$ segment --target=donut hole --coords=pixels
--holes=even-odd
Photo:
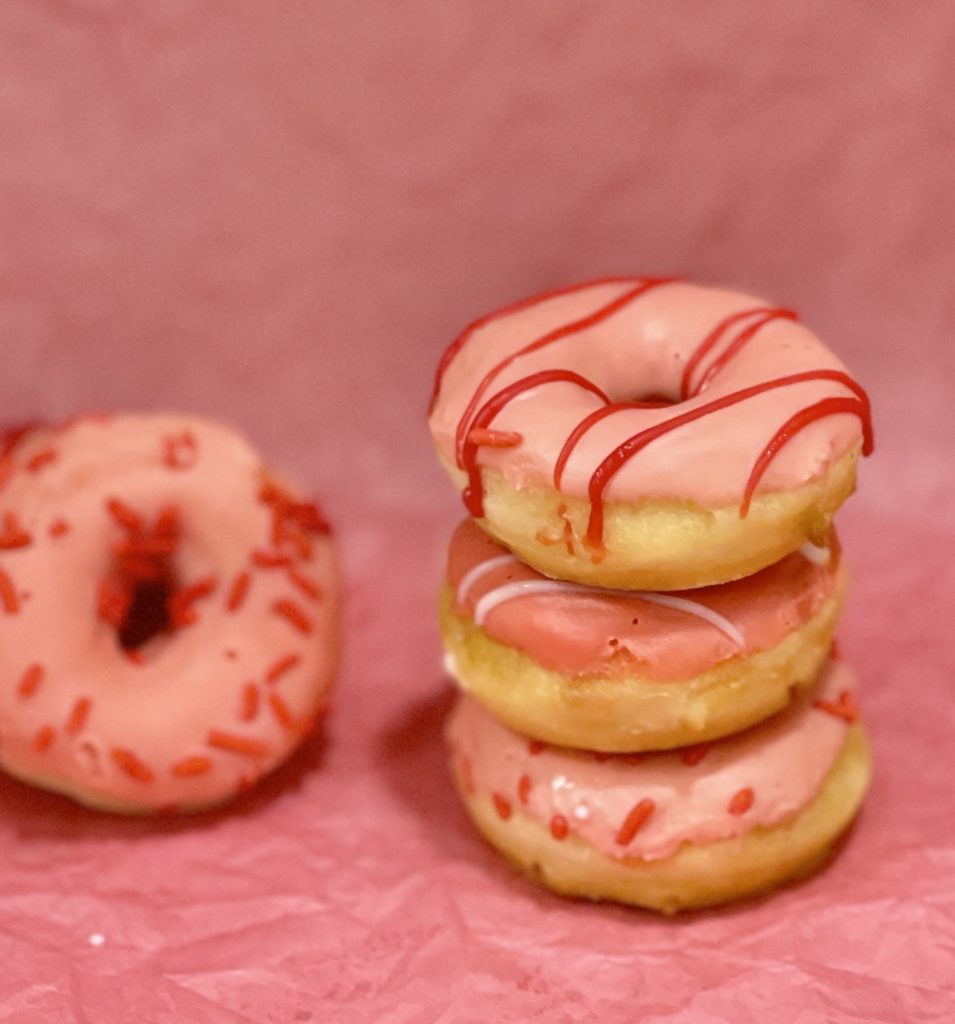
[[[623,400],[651,407],[670,407],[682,404],[682,399],[671,395],[667,395],[659,392],[652,392],[650,393],[643,393],[629,397]]]
[[[121,648],[125,651],[138,651],[157,636],[171,632],[172,624],[169,609],[169,601],[176,588],[169,580],[138,580],[133,588],[128,610],[117,631],[117,637]]]

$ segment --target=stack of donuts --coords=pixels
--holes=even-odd
[[[854,675],[834,650],[833,635],[847,586],[832,516],[855,487],[857,461],[873,446],[869,398],[838,359],[791,312],[739,293],[667,279],[615,278],[586,283],[520,302],[475,321],[449,346],[438,367],[429,423],[442,462],[461,491],[469,515],[452,536],[440,615],[448,668],[462,690],[447,727],[454,777],[470,815],[489,842],[554,891],[674,912],[751,895],[809,871],[824,859],[860,807],[871,774],[866,734],[857,718]]]

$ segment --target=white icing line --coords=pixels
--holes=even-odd
[[[682,598],[666,594],[639,591],[634,593],[635,596],[645,601],[688,613],[706,621],[722,632],[742,650],[746,650],[747,646],[745,638],[737,627],[730,621],[723,616],[702,604]]]
[[[500,566],[517,563],[518,559],[509,553],[494,557],[476,565],[464,575],[459,584],[455,597],[455,601],[458,606],[462,606],[470,589],[478,579],[487,573]]]
[[[807,541],[798,550],[801,555],[813,564],[822,566],[828,564],[831,553],[828,547],[819,546]]]
[[[456,680],[458,677],[456,660],[451,652],[445,652],[443,659],[443,669],[447,675]]]
[[[607,591],[582,585],[550,580],[522,580],[504,584],[490,591],[479,599],[474,608],[474,621],[477,626],[483,626],[488,614],[495,608],[501,604],[523,595],[552,592],[596,594],[607,595]]]
[[[589,594],[608,596],[620,595],[635,598],[690,614],[707,622],[719,630],[743,651],[747,649],[746,640],[738,628],[723,616],[702,604],[683,598],[661,593],[640,591],[619,592],[561,581],[545,580],[523,580],[505,584],[488,592],[475,604],[474,621],[477,626],[483,626],[489,613],[501,604],[521,596],[551,592]]]

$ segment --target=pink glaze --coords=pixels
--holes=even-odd
[[[477,465],[499,470],[513,487],[555,486],[555,472],[562,449],[580,423],[605,405],[601,392],[612,404],[663,398],[679,406],[622,407],[581,432],[558,476],[560,492],[586,498],[592,475],[610,453],[627,438],[745,388],[796,373],[819,370],[845,371],[841,362],[787,310],[771,311],[764,301],[734,292],[675,282],[641,286],[641,279],[621,279],[573,288],[484,318],[457,340],[440,366],[429,427],[447,464],[462,467],[462,445],[478,409],[504,388],[534,373],[562,369],[587,380],[591,389],[565,379],[535,386],[504,406],[484,428],[520,437],[520,443],[496,446],[479,439]],[[681,426],[651,442],[614,473],[603,496],[608,500],[677,499],[717,508],[740,503],[752,470],[777,430],[798,412],[829,397],[852,398],[852,390],[836,380],[808,380],[760,394]],[[864,439],[859,415],[842,411],[810,423],[777,451],[766,467],[755,493],[788,491],[821,477],[832,464]]]
[[[521,651],[543,667],[572,676],[618,677],[635,672],[657,681],[677,681],[693,678],[727,659],[772,648],[815,615],[837,587],[839,554],[812,545],[747,578],[723,585],[642,597],[622,591],[602,591],[549,580],[511,556],[471,520],[464,520],[455,531],[449,547],[448,581],[455,596],[455,613],[472,619],[502,588],[519,581],[550,585],[547,593],[525,593],[493,606],[480,625],[492,639]],[[715,613],[743,636],[742,647],[731,632],[691,612],[651,602],[654,597],[683,599]]]
[[[473,793],[492,797],[503,819],[518,811],[551,828],[555,815],[567,823],[568,830],[610,857],[668,858],[684,842],[702,844],[745,834],[757,826],[774,826],[807,806],[818,794],[843,745],[849,721],[854,718],[854,678],[844,664],[832,660],[822,674],[815,690],[775,717],[751,729],[708,746],[664,753],[608,756],[537,745],[503,727],[472,698],[461,696],[448,724],[448,738],[460,779]]]
[[[314,506],[295,501],[271,479],[261,460],[240,436],[216,424],[177,414],[85,418],[60,427],[35,429],[11,447],[0,482],[0,629],[0,764],[14,773],[91,799],[163,810],[218,801],[243,789],[284,760],[318,719],[336,658],[337,571],[329,531]],[[114,592],[124,586],[118,559],[131,548],[146,552],[127,563],[170,572],[176,593],[166,602],[175,620],[137,649],[121,648]],[[165,547],[158,524],[178,517],[175,544]]]

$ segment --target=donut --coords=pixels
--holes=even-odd
[[[825,667],[816,687],[771,720],[707,747],[634,755],[608,755],[551,747],[510,732],[469,696],[461,695],[447,726],[454,777],[469,814],[491,844],[532,877],[561,894],[638,905],[668,913],[726,902],[762,891],[809,872],[819,864],[855,816],[869,783],[870,763],[866,734],[856,718],[853,674],[839,661]]]
[[[510,729],[557,745],[621,752],[662,749],[698,743],[741,730],[782,709],[799,689],[812,684],[828,655],[845,588],[845,575],[834,530],[828,548],[807,544],[775,564],[745,579],[686,592],[622,592],[548,579],[519,561],[468,519],[455,530],[449,548],[447,578],[440,604],[440,621],[450,674]]]
[[[302,500],[273,474],[244,439],[224,426],[183,414],[86,416],[60,425],[27,428],[8,435],[0,452],[0,767],[29,783],[54,790],[94,807],[125,812],[188,811],[220,803],[243,791],[286,759],[316,724],[323,710],[338,651],[338,571],[329,525],[316,505]]]
[[[873,450],[869,397],[840,362],[791,312],[744,294],[667,279],[617,278],[582,284],[520,302],[476,321],[445,351],[437,372],[428,423],[442,462],[462,492],[466,508],[488,533],[546,576],[616,589],[675,590],[721,583],[757,572],[808,542],[822,542],[833,514],[854,488],[858,457]]]

